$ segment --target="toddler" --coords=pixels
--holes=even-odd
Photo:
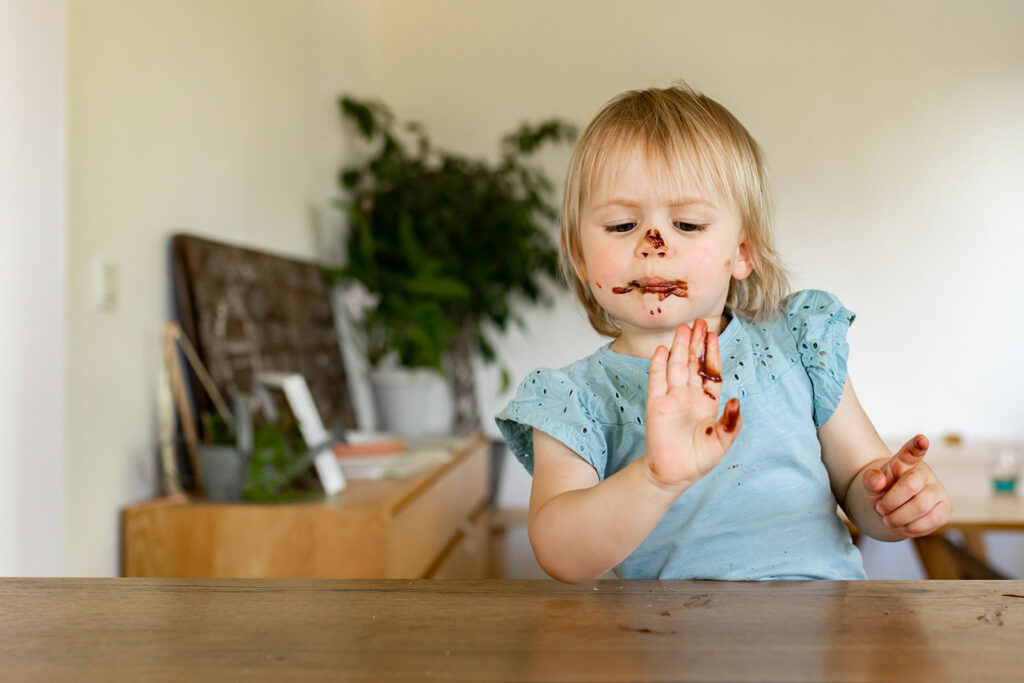
[[[530,541],[540,565],[555,579],[577,583],[611,570],[624,579],[865,579],[861,557],[837,511],[837,501],[860,532],[885,541],[921,536],[939,529],[951,516],[950,496],[923,459],[929,442],[920,434],[891,455],[860,406],[847,372],[847,331],[855,316],[833,295],[819,290],[788,293],[787,277],[772,243],[769,193],[762,151],[746,129],[719,103],[684,86],[623,93],[605,106],[590,124],[575,149],[566,179],[560,246],[563,267],[595,330],[614,339],[568,368],[535,370],[522,382],[514,399],[495,419],[512,452],[533,475],[528,524]]]

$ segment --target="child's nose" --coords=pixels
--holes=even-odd
[[[668,253],[668,249],[663,238],[657,229],[649,229],[638,243],[634,254],[639,258],[664,257]]]

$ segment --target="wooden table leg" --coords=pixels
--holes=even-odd
[[[976,556],[967,544],[979,545],[981,541],[980,532],[972,532],[971,541],[965,532],[965,547],[955,544],[943,535],[938,533],[914,539],[914,544],[929,579],[1005,579],[1008,578],[986,563],[984,556],[984,548],[981,544],[982,557]]]
[[[987,562],[987,551],[984,539],[983,532],[979,530],[965,530],[961,532],[963,536],[963,544],[965,549],[979,560]]]
[[[915,547],[928,579],[963,579],[964,575],[959,562],[948,540],[939,533],[913,539]]]

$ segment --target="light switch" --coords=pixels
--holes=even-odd
[[[115,263],[109,259],[98,259],[94,265],[94,297],[97,310],[103,312],[110,312],[116,309],[119,297],[118,269]]]

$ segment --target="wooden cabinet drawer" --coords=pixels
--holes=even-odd
[[[474,455],[460,461],[395,512],[390,528],[391,578],[424,577],[454,537],[457,531],[486,500],[488,491],[489,455],[486,449],[479,449]]]
[[[481,579],[489,576],[491,530],[489,509],[484,504],[471,519],[465,521],[438,564],[429,574],[427,578],[440,579]]]

